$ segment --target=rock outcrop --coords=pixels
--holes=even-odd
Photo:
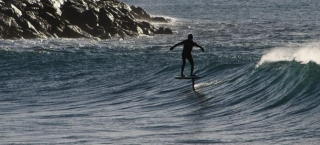
[[[168,22],[164,17],[151,17],[146,11],[139,7],[135,6],[130,6],[116,0],[0,0],[0,38],[5,39],[21,39],[44,38],[57,38],[61,37],[70,38],[76,38],[83,37],[93,39],[106,39],[114,37],[118,37],[137,36],[143,34],[147,35],[162,34],[172,34],[172,30],[168,28],[156,28],[151,22],[164,23]]]

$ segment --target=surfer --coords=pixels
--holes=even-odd
[[[185,65],[186,63],[186,59],[188,59],[188,60],[191,65],[191,69],[190,76],[196,76],[193,74],[194,68],[194,62],[191,54],[193,47],[193,46],[197,46],[197,47],[201,48],[201,49],[204,53],[204,49],[196,43],[193,40],[193,36],[194,35],[190,34],[188,35],[188,39],[181,42],[177,44],[176,44],[169,49],[172,50],[175,48],[175,47],[183,44],[184,45],[182,53],[182,63],[183,61],[181,71],[181,77],[185,77],[184,73],[183,75]]]

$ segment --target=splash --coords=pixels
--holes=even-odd
[[[204,82],[195,84],[195,87],[197,90],[201,88],[209,87],[213,85],[216,85],[228,82],[230,80],[216,80],[214,81]]]
[[[264,63],[269,62],[289,61],[294,61],[292,60],[302,63],[300,64],[305,64],[311,62],[311,61],[317,63],[319,66],[320,64],[320,43],[318,42],[312,42],[314,43],[310,43],[298,46],[299,47],[295,46],[279,47],[272,50],[262,56],[260,61],[257,65],[256,67],[258,67]]]

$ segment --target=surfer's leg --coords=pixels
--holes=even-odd
[[[184,76],[183,71],[184,73],[184,69],[186,62],[186,57],[184,56],[182,56],[182,63],[181,72],[181,76]]]
[[[190,75],[191,77],[193,75],[194,67],[194,62],[192,56],[191,55],[188,57],[187,58],[191,66],[191,70]]]

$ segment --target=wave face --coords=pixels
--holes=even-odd
[[[271,4],[260,2],[251,3],[240,2],[229,4],[229,0],[218,3],[199,1],[193,3],[200,8],[194,11],[200,18],[185,14],[184,10],[190,7],[189,0],[164,3],[147,0],[132,0],[135,4],[143,6],[152,13],[168,16],[172,21],[166,25],[176,31],[174,35],[139,36],[138,38],[112,39],[104,41],[96,41],[85,39],[44,39],[22,40],[0,40],[0,144],[237,144],[319,144],[320,86],[320,56],[318,23],[314,23],[318,14],[314,9],[316,1],[312,3],[275,1]],[[205,52],[201,52],[198,48],[194,48],[195,73],[202,78],[195,81],[195,93],[192,89],[191,80],[177,80],[173,78],[181,73],[181,46],[169,51],[172,45],[185,39],[189,33],[194,34],[196,42],[205,48]],[[189,74],[190,66],[187,62],[184,74]],[[264,19],[260,17],[271,13],[275,17],[269,16]],[[297,12],[295,16],[289,15],[287,11]],[[251,15],[235,15],[247,12]],[[252,9],[243,9],[244,4]],[[303,6],[298,13],[297,6]],[[231,12],[224,16],[226,10]],[[307,16],[309,21],[303,21]]]

